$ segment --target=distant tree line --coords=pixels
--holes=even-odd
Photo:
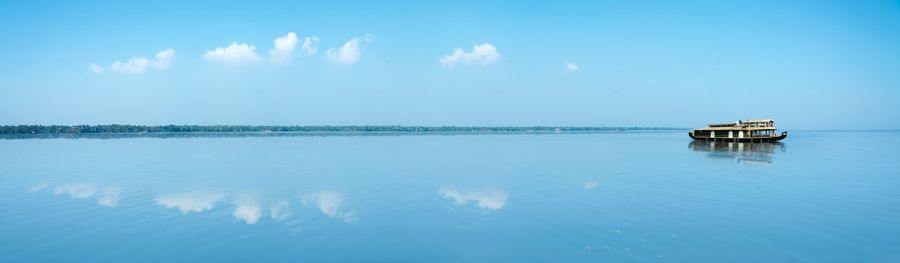
[[[0,134],[93,134],[116,133],[240,133],[301,132],[336,133],[370,133],[374,132],[395,133],[539,133],[566,132],[594,132],[627,131],[677,130],[681,128],[651,127],[564,127],[542,126],[523,127],[513,126],[486,127],[472,126],[262,126],[240,125],[168,125],[156,126],[134,125],[123,125],[113,124],[109,125],[10,125],[0,126]]]

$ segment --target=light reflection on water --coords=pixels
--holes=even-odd
[[[892,245],[900,241],[900,210],[895,205],[900,192],[895,156],[900,147],[872,148],[876,145],[847,139],[842,134],[798,133],[787,142],[776,144],[737,144],[690,142],[680,133],[643,134],[367,137],[302,137],[85,140],[0,140],[0,233],[0,262],[66,261],[73,258],[95,262],[299,261],[330,262],[362,261],[451,262],[589,262],[604,261],[649,262],[871,261],[900,254]],[[878,145],[899,146],[900,133],[869,134],[880,139]]]

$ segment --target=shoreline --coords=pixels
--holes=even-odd
[[[474,133],[552,133],[575,132],[646,131],[667,130],[689,130],[685,128],[661,127],[600,127],[578,126],[389,126],[385,125],[373,126],[358,125],[336,126],[288,126],[266,125],[161,125],[157,126],[139,125],[125,125],[114,124],[110,125],[0,125],[0,135],[29,135],[52,134],[144,134],[151,133],[155,134],[164,133],[463,133],[467,134]]]
[[[653,130],[617,130],[569,131],[552,132],[542,131],[498,132],[475,131],[471,132],[155,132],[133,133],[48,133],[26,134],[0,134],[0,140],[55,139],[117,139],[140,138],[173,139],[186,138],[245,138],[254,137],[258,138],[269,137],[327,137],[404,136],[458,136],[481,135],[552,135],[609,134],[648,133],[662,133],[679,132],[687,129],[655,129]]]
[[[184,138],[216,138],[275,137],[323,137],[388,136],[457,136],[480,135],[565,135],[608,134],[651,133],[661,133],[680,132],[688,129],[640,129],[618,130],[612,129],[606,130],[570,131],[497,131],[437,132],[433,131],[427,132],[394,132],[380,131],[348,132],[324,132],[320,131],[314,132],[151,132],[129,133],[47,133],[25,134],[0,134],[0,140],[35,139],[116,139],[139,138],[175,139]]]

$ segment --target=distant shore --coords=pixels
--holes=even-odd
[[[687,130],[683,128],[661,127],[592,127],[570,126],[265,126],[243,125],[162,125],[158,126],[136,125],[10,125],[0,126],[0,134],[5,135],[87,135],[118,134],[122,135],[183,134],[245,134],[249,133],[268,134],[402,134],[494,134],[519,133],[590,133],[607,132]]]

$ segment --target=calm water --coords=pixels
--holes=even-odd
[[[60,139],[0,140],[0,262],[210,262],[233,261],[278,262],[900,262],[900,132],[792,132],[783,144],[739,145],[692,143],[684,133],[653,133],[533,135],[188,138]]]

